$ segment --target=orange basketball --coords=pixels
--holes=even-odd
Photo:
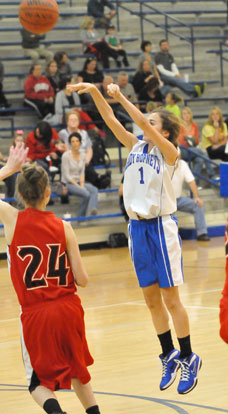
[[[19,18],[21,23],[24,28],[30,32],[37,34],[41,34],[47,32],[53,28],[58,20],[59,12],[58,6],[55,0],[22,0],[19,9]]]

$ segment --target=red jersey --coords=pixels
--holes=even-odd
[[[12,242],[9,248],[10,260],[10,271],[13,284],[18,297],[19,302],[22,308],[27,307],[47,301],[58,299],[68,294],[73,294],[76,290],[73,274],[71,270],[66,251],[66,244],[64,228],[62,220],[56,217],[52,212],[42,211],[28,207],[25,211],[19,212]]]
[[[225,342],[228,343],[228,229],[226,226],[225,235],[225,244],[226,264],[226,277],[224,287],[222,293],[222,298],[220,301],[220,335]]]
[[[34,390],[38,384],[53,390],[62,389],[71,389],[72,378],[77,378],[82,384],[86,384],[91,379],[87,366],[93,364],[93,359],[89,351],[85,335],[84,314],[80,299],[75,293],[76,289],[73,274],[70,268],[66,251],[66,244],[64,228],[62,220],[56,217],[52,212],[41,211],[29,207],[25,211],[19,212],[12,242],[9,248],[11,278],[20,303],[22,307],[21,320],[21,341],[23,358],[29,384],[30,391]]]
[[[60,140],[59,136],[57,132],[53,127],[52,129],[52,138],[49,144],[48,148],[40,141],[35,138],[35,136],[34,131],[31,131],[27,136],[26,141],[26,145],[29,149],[28,154],[28,158],[29,158],[33,161],[45,158],[47,156],[51,153],[57,151],[57,149],[55,146],[56,141]]]

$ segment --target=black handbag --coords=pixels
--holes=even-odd
[[[109,247],[114,248],[120,247],[124,247],[128,246],[128,240],[125,234],[126,233],[113,233],[109,235],[109,239],[108,242]]]

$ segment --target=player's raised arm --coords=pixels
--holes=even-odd
[[[67,89],[68,88],[73,91],[77,91],[80,94],[86,93],[90,93],[98,110],[106,124],[111,129],[113,133],[120,142],[130,150],[138,140],[134,135],[126,130],[116,118],[111,107],[104,98],[100,92],[95,85],[88,83],[79,83],[74,85],[67,85]]]
[[[108,87],[108,94],[112,97],[123,106],[135,123],[143,130],[144,134],[143,140],[152,143],[157,146],[162,153],[165,159],[168,164],[173,165],[177,158],[178,154],[177,150],[174,145],[165,137],[165,130],[163,135],[153,127],[153,122],[146,118],[143,113],[122,94],[119,89],[119,86],[115,84],[109,84]],[[168,139],[168,130],[167,132],[167,137]]]
[[[24,146],[21,146],[20,143],[16,145],[16,147],[11,146],[8,159],[6,164],[0,170],[0,181],[4,180],[4,179],[13,174],[21,170],[21,168],[25,161],[28,152],[28,148],[24,148]]]

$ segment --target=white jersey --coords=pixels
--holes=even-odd
[[[134,146],[128,157],[125,169],[123,190],[124,204],[128,215],[131,219],[138,220],[138,216],[148,219],[171,214],[176,211],[176,199],[173,188],[172,181],[172,177],[174,172],[175,166],[169,166],[165,161],[160,151],[155,145],[148,154],[148,144],[144,141],[138,141]]]

